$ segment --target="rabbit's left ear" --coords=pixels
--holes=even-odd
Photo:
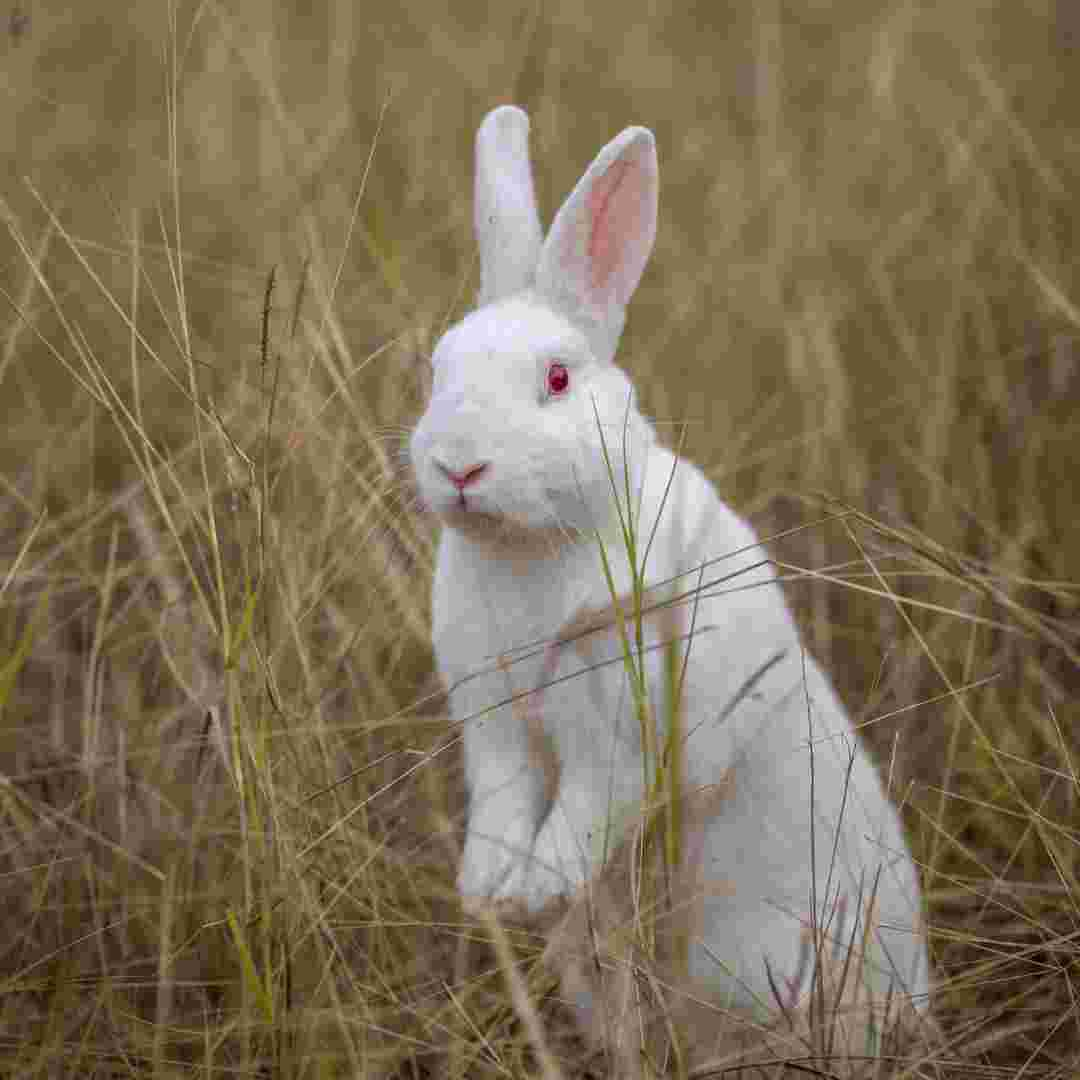
[[[542,232],[535,199],[528,149],[529,122],[526,113],[515,106],[502,106],[488,113],[478,130],[475,151],[475,229],[480,253],[481,283],[477,306],[482,306],[521,291],[532,284],[542,244]]]
[[[594,329],[613,354],[625,317],[625,308],[638,284],[652,250],[656,231],[658,199],[658,168],[654,136],[646,128],[634,127],[625,130],[602,149],[559,211],[544,244],[537,273],[537,288],[561,313]]]

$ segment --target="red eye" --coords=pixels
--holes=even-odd
[[[553,396],[561,395],[568,389],[570,378],[568,369],[563,363],[555,362],[549,365],[547,373],[547,386],[549,394]]]

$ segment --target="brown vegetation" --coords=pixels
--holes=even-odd
[[[631,6],[325,3],[59,4],[8,4],[1,27],[0,256],[0,903],[0,1071],[12,1076],[600,1076],[610,1064],[578,1037],[541,960],[543,936],[463,916],[452,889],[462,804],[456,740],[431,677],[426,608],[433,529],[415,509],[399,448],[422,399],[426,351],[476,288],[470,222],[472,132],[488,107],[515,100],[532,114],[541,204],[548,213],[599,145],[630,122],[655,129],[662,163],[658,249],[633,306],[621,356],[660,426],[768,536],[810,523],[774,545],[812,644],[862,723],[904,812],[924,875],[944,1043],[922,1060],[880,1063],[902,1075],[1067,1076],[1078,1070],[1080,586],[1080,136],[1080,25],[1068,2],[853,0]],[[807,1051],[791,1064],[836,1076],[842,1064]]]

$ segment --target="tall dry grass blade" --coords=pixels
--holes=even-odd
[[[481,905],[479,909],[480,918],[491,939],[501,971],[506,982],[514,1010],[524,1027],[531,1046],[537,1057],[544,1080],[564,1080],[564,1075],[548,1045],[542,1022],[519,970],[510,942],[493,906]]]

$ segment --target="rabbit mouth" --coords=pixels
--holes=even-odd
[[[561,549],[574,535],[562,524],[550,519],[538,521],[491,505],[480,506],[477,498],[470,496],[467,501],[456,498],[439,508],[438,516],[444,526],[473,541],[498,547],[509,546],[519,551],[534,551],[537,555]]]
[[[460,493],[454,497],[446,499],[438,509],[438,515],[445,525],[467,534],[479,532],[489,535],[493,530],[505,528],[508,522],[506,515],[477,496]]]

